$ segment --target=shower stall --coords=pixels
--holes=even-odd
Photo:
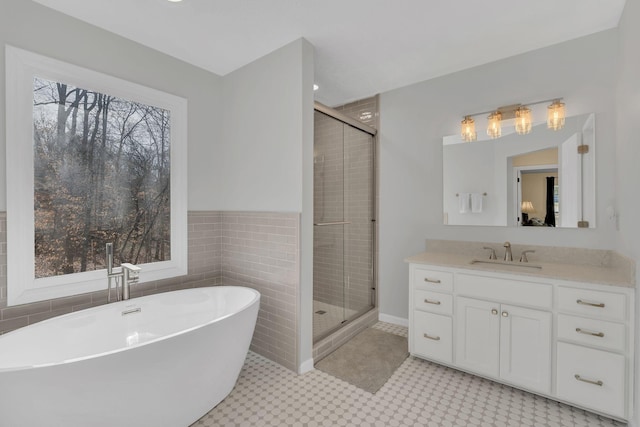
[[[313,331],[314,342],[326,337],[344,325],[375,307],[375,230],[375,138],[376,130],[331,108],[316,103],[314,115],[314,213],[313,296],[314,300]]]

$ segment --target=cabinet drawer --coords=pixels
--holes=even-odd
[[[559,398],[578,405],[625,419],[625,408],[627,400],[625,394],[626,385],[625,376],[625,358],[621,355],[565,343],[557,343],[557,394]]]
[[[430,312],[440,314],[452,315],[453,297],[451,294],[445,294],[437,292],[416,289],[414,295],[414,305],[416,309]]]
[[[413,335],[412,338],[413,343],[412,354],[447,363],[452,363],[452,319],[446,316],[416,311],[414,313]]]
[[[453,288],[453,273],[427,269],[419,268],[415,268],[414,273],[413,283],[416,289],[420,289],[433,290],[445,292],[452,292]]]
[[[563,287],[558,287],[558,309],[560,310],[597,318],[608,318],[618,320],[626,320],[626,300],[625,295],[621,294],[583,289]]]
[[[557,338],[574,341],[579,343],[601,347],[616,351],[622,352],[626,349],[625,340],[625,325],[596,319],[579,317],[562,314],[558,314],[557,321]]]
[[[483,276],[479,276],[464,274],[458,274],[456,281],[456,290],[457,294],[505,303],[551,309],[552,305],[553,290],[552,285],[544,283],[540,283]]]

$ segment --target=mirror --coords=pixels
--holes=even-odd
[[[507,126],[503,120],[502,137],[496,139],[482,138],[480,134],[483,125],[478,126],[478,141],[464,142],[459,135],[443,137],[443,224],[460,225],[504,226],[539,228],[561,227],[566,228],[595,227],[595,115],[590,113],[566,118],[565,125],[560,131],[548,130],[546,122],[534,124],[531,133],[524,135],[517,134],[513,126]]]

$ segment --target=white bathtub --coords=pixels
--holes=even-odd
[[[57,317],[0,336],[0,427],[119,427],[123,426],[184,427],[189,426],[225,398],[234,386],[244,362],[254,330],[261,294],[249,288],[217,286],[163,293],[110,304]]]

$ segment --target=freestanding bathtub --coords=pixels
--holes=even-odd
[[[41,322],[0,336],[0,427],[120,427],[124,426],[187,427],[224,399],[234,387],[245,359],[252,337],[258,313],[260,294],[251,288],[216,286],[163,293],[119,302],[76,312]]]

